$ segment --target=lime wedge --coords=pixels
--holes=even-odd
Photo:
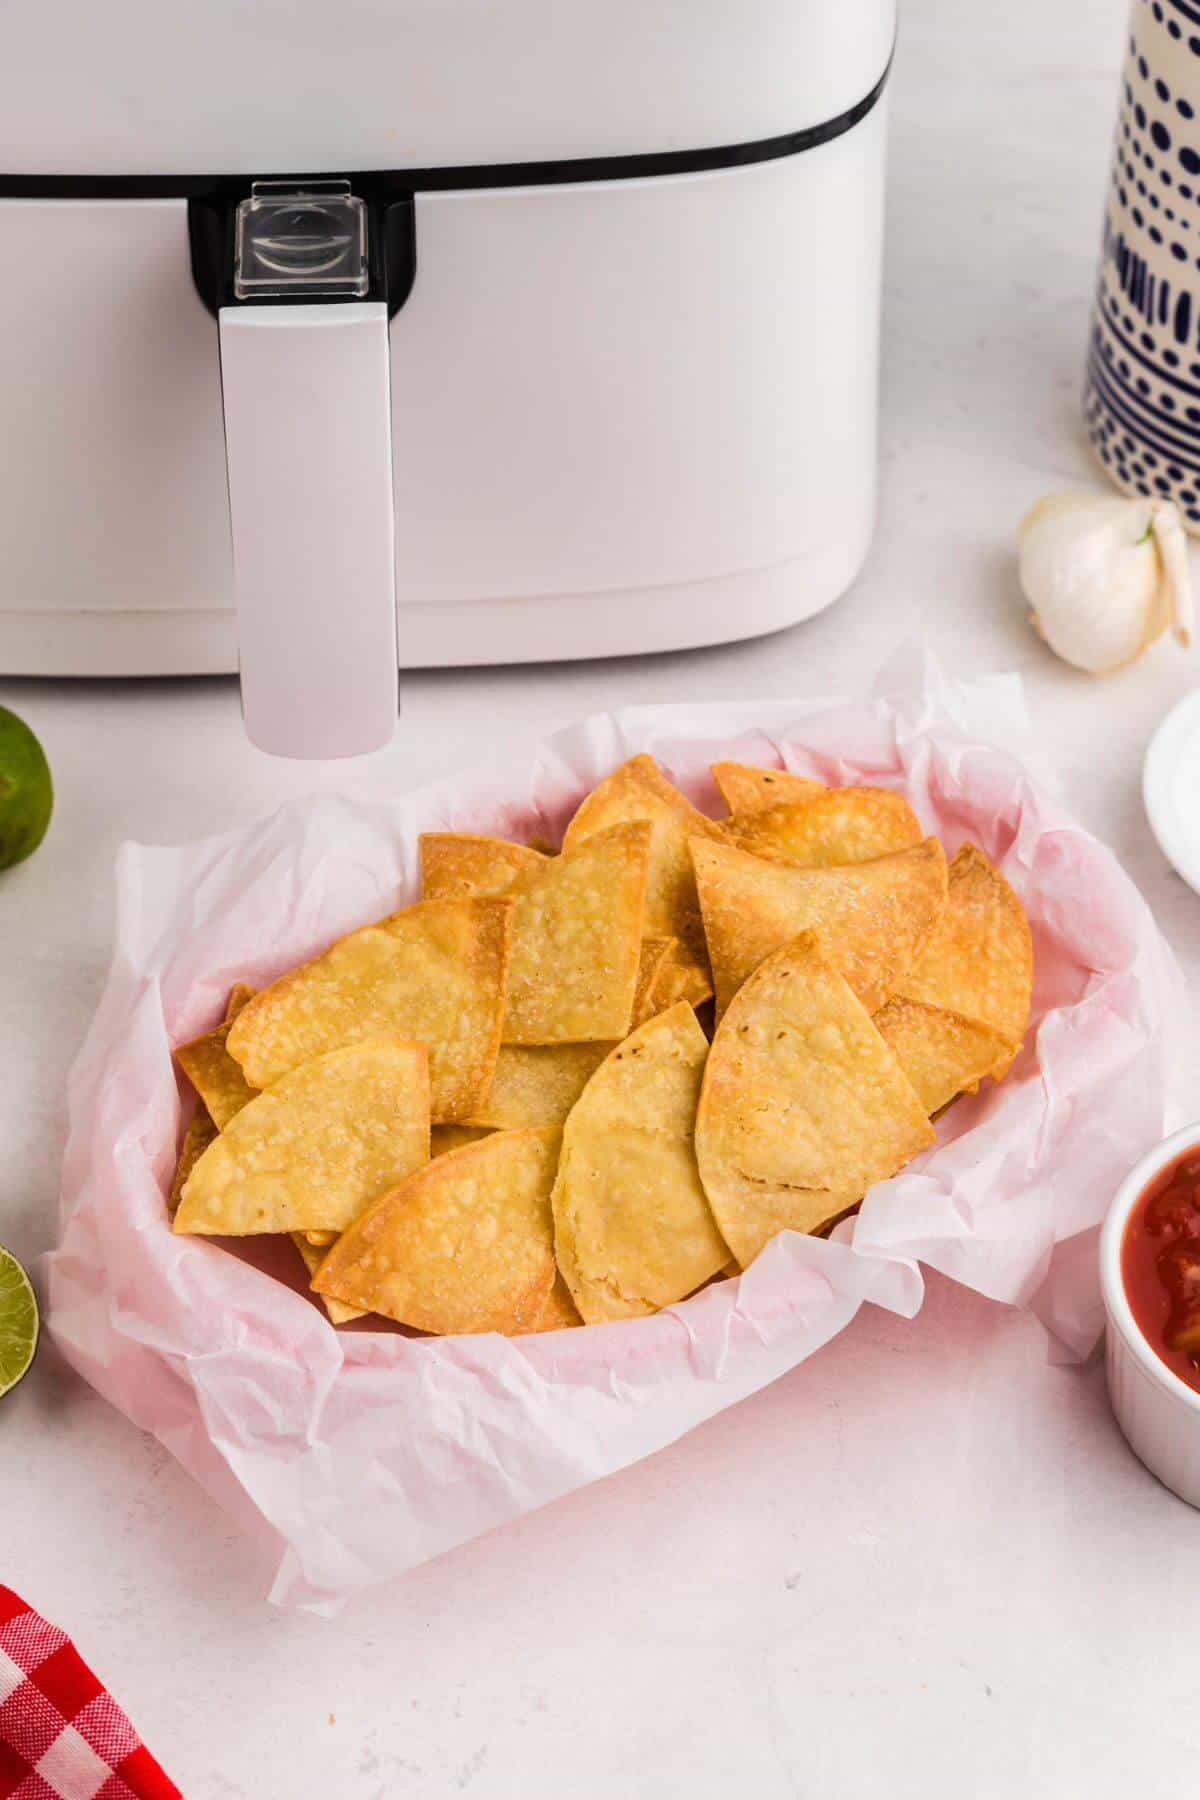
[[[0,1398],[18,1383],[32,1364],[37,1346],[39,1323],[37,1304],[33,1289],[23,1268],[8,1251],[0,1246]]]
[[[39,846],[49,825],[53,804],[53,787],[49,767],[40,742],[31,729],[14,713],[0,705],[0,869],[5,869],[25,859]]]

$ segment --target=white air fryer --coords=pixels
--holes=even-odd
[[[357,754],[387,742],[396,716],[397,668],[584,657],[675,649],[762,634],[816,613],[846,589],[863,562],[873,525],[886,78],[894,35],[894,0],[340,0],[212,0],[185,8],[164,0],[10,8],[0,49],[0,669],[15,676],[241,673],[247,730],[264,750],[313,758]]]

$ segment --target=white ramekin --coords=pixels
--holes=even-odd
[[[1124,1289],[1121,1273],[1121,1251],[1128,1216],[1154,1177],[1185,1151],[1200,1148],[1200,1122],[1173,1134],[1143,1157],[1124,1180],[1109,1209],[1100,1238],[1100,1272],[1106,1319],[1106,1371],[1111,1404],[1120,1428],[1137,1457],[1165,1485],[1190,1505],[1200,1508],[1200,1394],[1181,1381],[1155,1353],[1137,1326]]]

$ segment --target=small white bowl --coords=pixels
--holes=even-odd
[[[1106,1320],[1106,1372],[1111,1403],[1119,1426],[1135,1454],[1161,1482],[1189,1504],[1200,1509],[1200,1393],[1189,1387],[1159,1358],[1142,1333],[1134,1317],[1121,1278],[1121,1252],[1128,1217],[1155,1176],[1189,1149],[1200,1149],[1199,1122],[1171,1135],[1146,1155],[1125,1178],[1108,1211],[1100,1239],[1100,1273]]]

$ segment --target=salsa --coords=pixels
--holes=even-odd
[[[1200,1393],[1200,1147],[1192,1147],[1154,1177],[1129,1215],[1120,1256],[1122,1281],[1134,1318],[1147,1342],[1163,1362],[1185,1383]]]

